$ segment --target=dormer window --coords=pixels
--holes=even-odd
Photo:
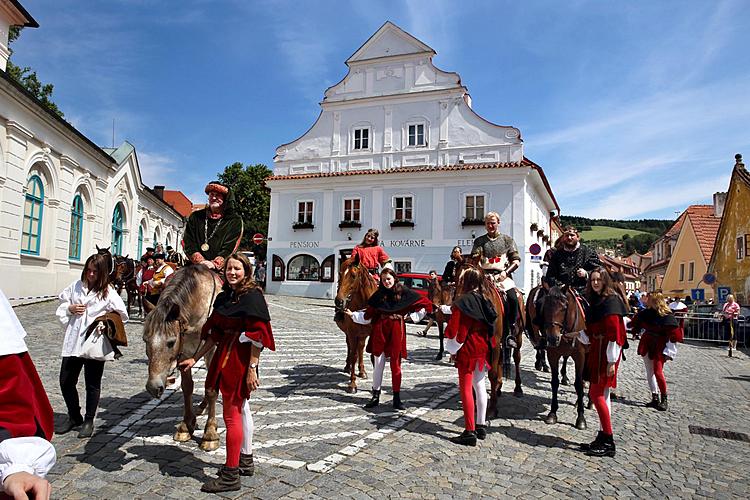
[[[370,127],[358,127],[353,130],[353,150],[358,151],[369,150],[370,146]]]

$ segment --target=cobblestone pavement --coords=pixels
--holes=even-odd
[[[358,394],[345,393],[346,376],[340,371],[345,361],[345,339],[332,322],[331,301],[269,296],[278,352],[264,352],[261,361],[261,389],[250,400],[255,413],[256,476],[243,479],[243,489],[227,497],[290,498],[348,497],[453,498],[514,496],[523,497],[746,497],[750,489],[750,442],[690,433],[689,425],[748,434],[750,415],[750,361],[745,353],[729,359],[719,347],[680,345],[678,358],[665,368],[670,388],[670,410],[664,413],[642,407],[650,395],[643,379],[644,368],[633,347],[622,366],[618,391],[625,399],[613,404],[613,422],[618,449],[616,458],[592,459],[578,451],[578,444],[593,439],[598,421],[594,410],[585,411],[590,430],[576,431],[573,388],[561,386],[560,423],[551,427],[542,421],[549,408],[549,374],[533,371],[532,349],[523,347],[524,398],[512,397],[508,383],[500,403],[500,417],[492,421],[489,436],[475,448],[460,447],[447,440],[463,430],[455,369],[444,362],[433,362],[437,341],[434,327],[428,338],[416,337],[417,326],[409,325],[410,360],[404,364],[403,398],[408,407],[405,412],[392,412],[389,368],[385,375],[383,404],[371,413],[361,407],[369,398],[370,380],[361,380]],[[96,433],[90,440],[79,440],[74,433],[54,437],[59,461],[49,476],[57,498],[202,498],[199,488],[223,461],[225,448],[209,453],[199,450],[197,440],[178,444],[171,438],[181,413],[182,395],[172,390],[156,401],[145,392],[147,362],[138,319],[127,324],[130,343],[122,359],[106,365]],[[47,388],[58,423],[66,410],[57,384],[62,331],[54,316],[55,302],[19,307],[16,312],[28,331],[28,346]],[[204,367],[195,376],[205,377]],[[78,390],[84,394],[82,379]]]

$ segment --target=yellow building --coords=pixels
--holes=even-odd
[[[710,285],[703,283],[703,277],[707,272],[720,222],[720,217],[715,217],[716,209],[714,205],[690,205],[680,217],[683,221],[660,287],[666,295],[678,297],[684,297],[691,294],[691,289],[704,289],[705,300],[714,299],[714,290]]]
[[[736,154],[736,161],[731,178],[720,226],[716,242],[716,247],[710,265],[710,269],[717,277],[716,286],[727,286],[735,296],[736,300],[742,304],[750,304],[750,174],[742,161],[742,155]]]

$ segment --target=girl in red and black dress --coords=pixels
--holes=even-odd
[[[485,384],[486,374],[490,367],[490,358],[493,339],[493,327],[498,314],[491,302],[483,294],[484,282],[483,275],[479,270],[471,268],[464,272],[461,278],[457,298],[451,306],[452,314],[445,333],[447,350],[455,357],[455,365],[458,370],[459,385],[465,423],[465,429],[462,434],[450,439],[455,443],[464,445],[475,446],[478,439],[486,439],[486,418],[487,396]],[[476,423],[474,416],[476,408]]]
[[[633,331],[645,330],[638,347],[638,354],[642,356],[646,370],[646,376],[652,395],[652,401],[645,405],[665,412],[668,408],[667,384],[663,369],[665,362],[673,358],[676,353],[675,343],[683,341],[683,331],[677,319],[668,306],[662,292],[650,293],[647,301],[648,308],[638,313],[633,319]],[[658,397],[661,392],[661,401]]]
[[[379,404],[382,380],[386,359],[390,358],[390,364],[392,376],[393,402],[394,409],[401,410],[405,409],[400,396],[401,376],[401,359],[407,358],[406,335],[404,315],[410,315],[411,320],[416,323],[422,319],[427,312],[432,312],[432,302],[400,283],[394,271],[386,268],[381,272],[379,289],[369,298],[367,308],[361,311],[345,311],[356,324],[372,324],[372,331],[365,350],[372,354],[374,367],[372,399],[366,404],[364,408],[373,408]]]
[[[361,243],[354,248],[352,252],[352,257],[358,256],[362,265],[363,265],[377,278],[379,266],[386,268],[393,269],[391,259],[385,251],[379,244],[379,232],[375,229],[371,227],[366,233]]]
[[[251,264],[245,254],[235,253],[226,258],[224,270],[226,278],[225,288],[216,298],[212,313],[203,328],[204,343],[194,357],[185,360],[179,364],[183,370],[188,370],[216,344],[217,348],[208,371],[206,382],[207,389],[220,390],[222,395],[223,415],[226,426],[226,462],[219,472],[219,477],[208,481],[202,486],[202,491],[213,493],[240,490],[240,475],[253,475],[254,469],[252,450],[253,421],[248,402],[251,392],[259,387],[257,368],[261,351],[265,348],[276,350],[267,305],[260,289],[252,279]]]
[[[615,447],[611,419],[610,390],[616,387],[617,374],[622,348],[626,339],[626,332],[623,319],[627,314],[627,308],[616,290],[616,286],[608,272],[603,268],[597,268],[590,273],[586,291],[590,306],[586,319],[587,327],[586,331],[590,339],[590,346],[586,362],[586,370],[590,384],[589,396],[598,413],[601,428],[595,440],[584,448],[590,456],[615,456]]]

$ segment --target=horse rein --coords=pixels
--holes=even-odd
[[[573,306],[575,309],[575,317],[569,329],[565,324],[558,321],[546,322],[544,324],[545,328],[549,326],[556,326],[560,328],[561,336],[566,339],[574,341],[577,337],[579,332],[571,330],[577,325],[580,318],[580,312],[577,299],[574,294],[570,293],[569,287],[566,291],[566,297],[569,293],[573,300]],[[567,318],[567,311],[570,306],[570,300],[566,300],[565,313]]]

